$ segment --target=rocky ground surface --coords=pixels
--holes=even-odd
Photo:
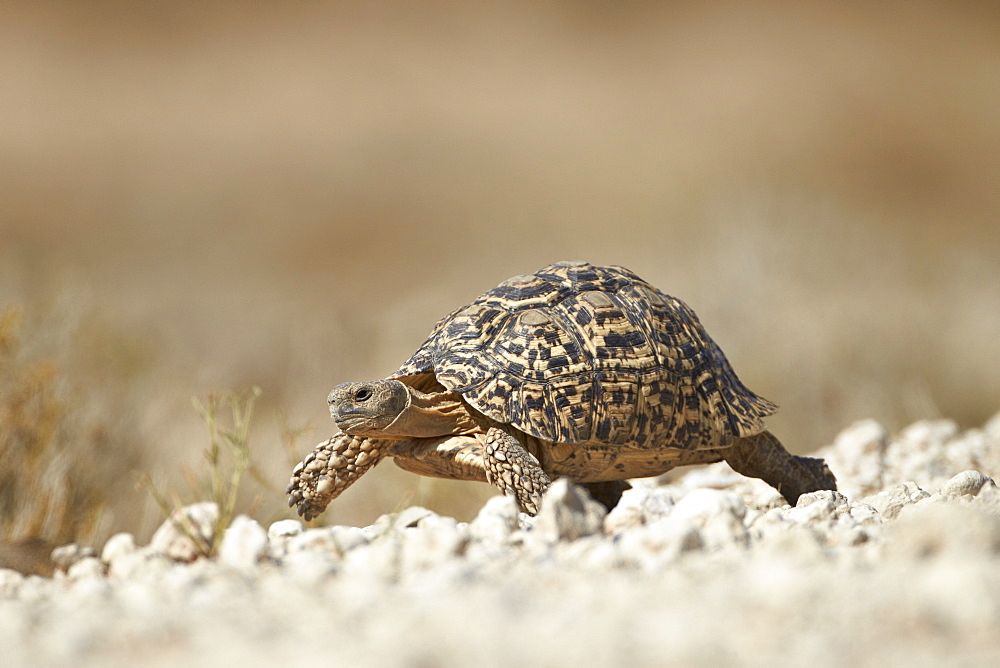
[[[363,528],[338,526],[310,529],[291,519],[265,527],[239,516],[224,535],[216,559],[194,559],[193,543],[168,521],[143,548],[127,533],[112,537],[99,553],[70,546],[55,555],[63,568],[51,579],[0,570],[0,658],[4,665],[223,665],[401,665],[405,666],[580,665],[1000,665],[1000,491],[992,480],[1000,474],[1000,414],[982,428],[961,432],[949,421],[919,422],[892,437],[877,422],[857,422],[822,452],[840,481],[842,491],[807,494],[792,508],[766,485],[737,476],[724,464],[697,469],[670,485],[640,480],[610,514],[571,485],[554,484],[537,519],[519,515],[511,499],[493,498],[472,522],[462,523],[415,506]],[[217,510],[209,503],[186,508],[192,529],[206,532]]]

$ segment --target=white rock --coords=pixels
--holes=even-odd
[[[827,545],[846,547],[860,545],[870,540],[872,533],[848,512],[838,516],[836,522],[825,531]]]
[[[503,543],[518,527],[519,511],[516,499],[503,495],[490,497],[469,525],[470,536],[475,540],[496,543]]]
[[[391,515],[382,515],[374,524],[359,528],[364,535],[367,542],[377,539],[392,529]]]
[[[599,535],[594,534],[571,542],[557,544],[558,556],[560,563],[566,564],[568,568],[578,568],[587,571],[596,571],[600,573],[606,573],[621,566],[622,560],[620,552],[612,542]]]
[[[213,545],[215,538],[215,526],[219,516],[218,505],[212,502],[200,502],[174,511],[171,515],[155,532],[150,542],[149,549],[177,561],[192,561],[205,553]]]
[[[533,534],[548,541],[571,540],[601,532],[607,511],[602,504],[595,501],[581,488],[573,484],[563,477],[551,484],[543,497],[541,509],[536,518]]]
[[[163,556],[146,549],[147,550],[137,550],[130,553],[117,555],[113,560],[108,563],[108,576],[114,578],[121,580],[131,580],[135,579],[137,575],[145,570],[150,559],[157,558],[165,562],[168,560]]]
[[[699,488],[691,491],[684,495],[676,504],[669,515],[676,519],[687,519],[692,521],[697,525],[704,525],[708,520],[727,515],[737,519],[742,519],[746,512],[746,507],[741,498],[732,492],[705,488]]]
[[[343,555],[356,548],[371,542],[372,538],[370,534],[363,529],[349,526],[335,526],[330,528],[330,534],[335,547],[340,554]]]
[[[291,554],[302,551],[328,552],[332,555],[336,556],[337,550],[333,534],[334,527],[321,527],[307,530],[288,539],[286,543],[286,554]]]
[[[290,539],[301,534],[305,531],[305,526],[302,522],[292,519],[274,521],[269,527],[267,532],[268,542],[267,556],[276,559],[280,559],[288,553]]]
[[[291,580],[307,586],[314,586],[337,573],[337,564],[329,553],[303,550],[288,553],[281,561],[281,570],[284,576]]]
[[[984,485],[979,492],[971,501],[973,505],[987,512],[1000,516],[1000,487],[993,485]]]
[[[898,485],[863,500],[863,502],[872,507],[885,519],[894,519],[903,507],[917,502],[922,499],[930,496],[927,492],[919,488],[915,483],[907,482]]]
[[[376,539],[356,548],[345,554],[342,563],[344,571],[351,577],[367,578],[378,581],[394,581],[399,577],[402,563],[403,539],[399,531],[391,531],[383,534]]]
[[[64,571],[68,571],[75,563],[84,559],[96,556],[96,551],[93,547],[80,545],[73,543],[57,547],[52,551],[51,558],[56,567]]]
[[[886,545],[887,555],[891,558],[909,561],[934,557],[949,557],[961,559],[973,559],[979,556],[995,557],[1000,551],[1000,517],[977,509],[967,504],[945,504],[922,505],[903,508],[896,519],[888,528]]]
[[[747,501],[748,510],[753,509],[763,512],[773,509],[787,506],[788,502],[777,490],[762,481],[755,479],[747,479],[746,484],[747,493],[744,497]]]
[[[715,550],[724,550],[732,547],[743,548],[749,545],[749,533],[746,527],[738,518],[723,516],[709,519],[699,531],[706,549]]]
[[[692,520],[668,517],[647,524],[639,526],[616,536],[616,542],[621,558],[627,562],[631,561],[647,567],[654,567],[676,560],[681,554],[702,549],[705,543],[698,528]]]
[[[773,554],[800,562],[813,564],[822,557],[823,541],[819,532],[807,525],[789,521],[770,521],[756,524],[754,529],[757,539],[754,549]]]
[[[744,476],[737,473],[727,464],[723,462],[699,468],[693,469],[685,473],[675,485],[684,490],[693,490],[706,488],[718,490],[727,489],[738,485],[745,480]]]
[[[941,442],[939,449],[939,457],[945,464],[945,471],[941,471],[943,475],[951,475],[957,470],[998,470],[992,465],[997,463],[996,448],[1000,443],[994,443],[986,431],[979,429],[968,429],[945,441]]]
[[[848,498],[840,492],[833,490],[818,490],[818,491],[807,493],[800,496],[796,506],[806,506],[812,503],[819,502],[823,502],[831,504],[838,515],[848,513],[850,509],[850,503]]]
[[[999,411],[991,417],[983,426],[983,430],[995,440],[1000,440],[1000,411]]]
[[[224,532],[218,551],[218,556],[220,563],[242,569],[250,569],[255,567],[260,559],[266,552],[268,545],[268,534],[258,522],[244,515],[238,515]]]
[[[118,559],[124,556],[135,552],[136,546],[134,536],[130,533],[122,533],[114,534],[105,544],[101,553],[101,559],[104,563],[109,564]]]
[[[929,445],[946,442],[959,433],[959,427],[953,420],[942,419],[938,420],[925,420],[914,423],[903,429],[899,435],[900,439],[914,444]]]
[[[835,438],[833,446],[836,450],[849,453],[853,456],[878,455],[884,451],[889,441],[889,434],[885,426],[876,420],[869,419],[858,421],[850,425],[839,433]]]
[[[649,487],[644,486],[630,489],[625,491],[617,505],[610,511],[605,519],[605,531],[610,534],[619,533],[633,527],[653,522],[667,516],[675,504],[674,495],[669,489],[661,487]]]
[[[89,607],[97,605],[108,598],[112,591],[111,585],[102,577],[94,575],[79,577],[71,580],[72,584],[70,590],[73,602],[77,605],[83,607]],[[94,560],[99,561],[99,559],[93,558]]]
[[[299,534],[305,531],[305,525],[300,521],[293,519],[287,519],[274,522],[268,527],[267,535],[270,540],[286,539]]]
[[[409,573],[425,569],[438,567],[460,553],[468,540],[467,530],[461,531],[453,518],[433,515],[420,520],[418,527],[402,531],[402,565],[404,570]]]
[[[436,516],[434,512],[426,508],[419,506],[412,506],[405,509],[393,517],[392,526],[400,528],[416,527],[419,522],[427,517]]]
[[[857,522],[861,524],[881,523],[881,518],[877,510],[871,505],[864,503],[859,503],[852,506],[850,510],[851,517]]]
[[[104,573],[104,565],[101,560],[95,557],[87,557],[78,561],[71,566],[67,572],[67,574],[70,580],[78,580],[90,578],[99,578],[103,579]]]
[[[850,507],[848,500],[839,492],[828,490],[820,490],[820,491],[804,494],[799,497],[796,507],[787,510],[784,514],[785,519],[802,524],[825,522],[833,522],[841,514],[849,513]]]
[[[742,547],[748,543],[749,536],[743,521],[747,511],[746,505],[736,493],[730,491],[702,488],[690,491],[677,502],[667,519],[679,523],[689,522],[699,529],[701,539],[705,547],[712,550],[724,549],[731,546]]]
[[[985,485],[996,486],[994,481],[989,477],[978,471],[972,470],[968,470],[954,476],[940,488],[940,494],[946,497],[971,496],[976,496]]]
[[[862,420],[852,424],[837,435],[832,446],[816,454],[826,458],[831,469],[838,477],[838,486],[850,496],[867,495],[881,490],[884,484],[885,454],[890,442],[889,433],[882,424],[874,420]]]
[[[16,593],[25,579],[21,573],[10,569],[0,568],[0,598],[13,597]]]

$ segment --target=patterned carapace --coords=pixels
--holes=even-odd
[[[692,450],[727,447],[735,436],[749,436],[764,430],[761,418],[775,412],[778,407],[743,386],[724,355],[685,303],[658,290],[621,266],[600,267],[581,262],[559,262],[531,274],[512,277],[439,322],[423,345],[391,378],[433,373],[438,382],[493,420],[510,425],[537,438],[554,443],[596,442],[645,449],[672,447]]]

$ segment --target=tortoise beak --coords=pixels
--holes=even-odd
[[[352,433],[352,429],[366,425],[370,420],[370,416],[356,412],[337,414],[332,416],[340,430],[348,434]]]

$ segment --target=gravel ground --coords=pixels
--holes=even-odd
[[[1000,491],[991,479],[1000,474],[1000,413],[983,428],[960,432],[951,421],[919,422],[892,437],[876,422],[851,425],[824,451],[842,491],[805,494],[792,509],[766,485],[737,476],[724,464],[694,470],[670,485],[639,480],[610,515],[571,485],[554,484],[537,519],[518,514],[512,500],[496,497],[467,525],[415,506],[363,528],[336,526],[308,530],[289,519],[265,529],[249,518],[238,517],[226,533],[216,559],[189,562],[193,546],[167,522],[143,548],[127,534],[115,535],[95,557],[80,549],[62,550],[57,559],[67,568],[49,579],[0,570],[0,657],[4,665],[212,665],[230,661],[244,664],[457,666],[484,665],[973,665],[1000,664]],[[210,503],[187,508],[193,525],[207,531],[216,510]]]

